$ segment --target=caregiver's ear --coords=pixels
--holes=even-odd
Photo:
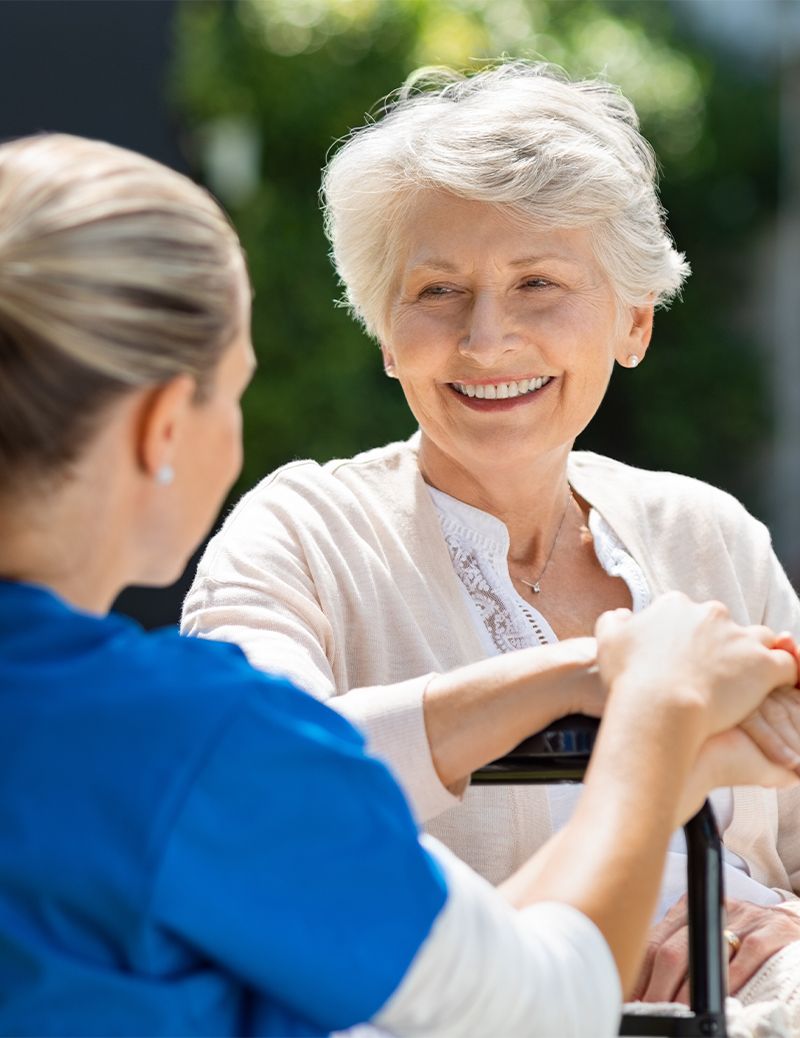
[[[195,379],[190,374],[183,373],[152,389],[144,396],[137,423],[137,449],[140,465],[144,473],[158,480],[158,474],[165,471],[173,464],[181,436],[184,431],[184,423],[196,396],[197,386]]]

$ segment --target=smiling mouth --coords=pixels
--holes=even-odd
[[[537,378],[501,383],[474,384],[450,383],[451,387],[463,396],[480,399],[508,399],[531,394],[541,389],[552,380],[552,376],[542,376]]]

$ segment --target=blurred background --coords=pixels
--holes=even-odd
[[[0,139],[41,130],[59,130],[99,137],[142,151],[205,182],[228,208],[248,253],[255,292],[253,336],[261,367],[245,399],[245,467],[234,497],[287,459],[343,456],[411,434],[415,426],[397,385],[383,376],[378,349],[335,303],[340,293],[328,259],[316,192],[328,149],[420,63],[473,67],[500,55],[537,57],[563,65],[574,76],[605,74],[633,99],[662,165],[662,195],[673,235],[694,268],[682,301],[658,316],[653,347],[637,372],[617,372],[602,410],[578,444],[645,467],[671,469],[710,481],[734,493],[772,529],[777,550],[796,585],[800,585],[800,156],[800,0],[185,0],[6,0],[0,4]],[[175,622],[189,574],[168,591],[126,591],[119,605],[148,625]]]

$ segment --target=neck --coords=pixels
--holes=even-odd
[[[15,496],[11,502],[0,503],[0,577],[47,587],[75,607],[96,614],[105,614],[127,581],[126,574],[130,564],[126,547],[128,517],[114,502],[112,474],[88,487],[85,474],[79,474],[73,481],[48,490],[42,489],[20,500]]]
[[[521,467],[518,461],[493,460],[489,463],[466,466],[458,460],[446,454],[422,433],[418,462],[424,479],[432,486],[503,521],[509,533],[509,561],[535,568],[551,550],[553,539],[562,520],[568,496],[567,465],[571,445],[565,445],[539,456]]]

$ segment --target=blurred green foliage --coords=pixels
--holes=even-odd
[[[647,467],[672,468],[728,487],[759,513],[755,472],[769,425],[758,342],[746,334],[742,302],[754,262],[746,259],[775,206],[776,86],[767,73],[746,78],[737,66],[703,50],[676,23],[666,0],[208,0],[184,3],[179,12],[172,90],[197,176],[206,178],[231,213],[248,253],[255,290],[253,330],[261,367],[245,400],[246,466],[238,490],[292,457],[340,457],[409,434],[415,426],[397,385],[383,376],[377,347],[334,302],[340,292],[328,259],[316,193],[327,150],[419,64],[473,65],[502,54],[530,56],[557,62],[577,76],[604,73],[633,99],[663,167],[662,193],[673,235],[694,266],[683,300],[657,318],[654,348],[637,372],[617,372],[601,411],[580,444]],[[221,177],[213,159],[233,133],[255,145],[254,176],[250,185]]]

